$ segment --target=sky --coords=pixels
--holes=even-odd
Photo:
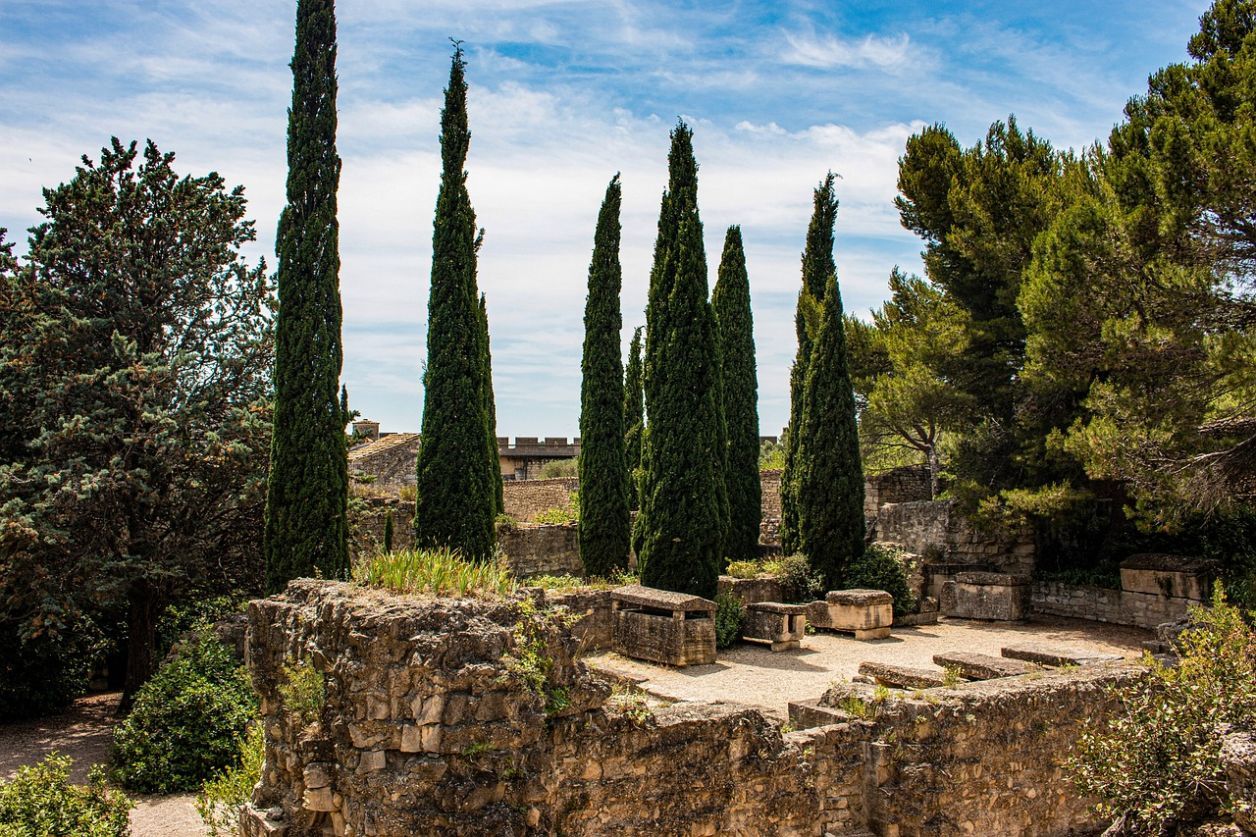
[[[726,228],[741,224],[753,299],[762,434],[777,434],[788,418],[788,371],[794,354],[793,311],[813,190],[829,169],[840,175],[835,260],[846,309],[863,317],[884,298],[893,266],[919,273],[921,241],[900,226],[894,205],[897,161],[910,134],[941,121],[967,146],[1008,115],[1056,144],[1080,149],[1105,136],[1154,69],[1186,58],[1185,45],[1207,3],[1202,0],[1113,0],[1109,3],[923,0],[684,2],[629,0],[343,0],[338,4],[341,293],[344,311],[345,376],[353,407],[389,431],[416,431],[420,425],[432,219],[439,176],[438,121],[453,36],[465,42],[471,124],[468,188],[485,236],[478,269],[490,322],[499,435],[574,436],[578,431],[583,307],[597,211],[608,180],[620,171],[623,183],[624,350],[643,313],[670,130],[681,117],[693,127],[709,275],[713,286]],[[258,236],[244,254],[274,266],[274,232],[284,198],[286,110],[290,102],[295,0],[0,0],[0,225],[25,250],[25,229],[39,221],[40,189],[70,179],[81,154],[95,155],[111,138],[154,140],[189,175],[214,171],[245,188]]]

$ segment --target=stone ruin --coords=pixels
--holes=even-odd
[[[716,655],[715,603],[702,597],[650,588],[639,585],[626,585],[611,591],[614,649],[623,655],[679,667],[714,663]]]

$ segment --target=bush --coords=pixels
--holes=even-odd
[[[1192,627],[1179,636],[1180,662],[1170,667],[1148,658],[1149,676],[1119,691],[1120,710],[1106,722],[1088,722],[1066,767],[1079,791],[1100,798],[1099,812],[1124,823],[1123,833],[1163,835],[1179,824],[1219,810],[1225,803],[1225,777],[1220,758],[1224,724],[1249,731],[1256,722],[1256,637],[1238,609],[1226,603],[1220,586],[1216,587],[1211,608],[1192,607]]]
[[[573,458],[569,459],[557,460],[546,462],[539,471],[538,476],[541,479],[575,478],[577,475],[577,460]]]
[[[278,688],[283,707],[287,712],[299,716],[302,722],[307,725],[318,719],[321,714],[326,698],[326,690],[324,676],[308,662],[285,666],[282,672],[284,679]]]
[[[65,834],[80,837],[123,837],[129,833],[128,816],[132,803],[124,794],[107,786],[104,771],[98,767],[91,769],[86,786],[70,785],[69,776],[72,759],[53,753],[37,764],[19,768],[12,781],[0,782],[0,834],[15,837],[60,837]]]
[[[235,837],[238,831],[239,807],[250,800],[254,785],[260,780],[264,757],[264,732],[261,722],[253,722],[238,743],[238,762],[226,768],[203,785],[195,801],[195,807],[208,829],[211,837]]]
[[[782,587],[782,596],[786,603],[802,603],[818,599],[825,591],[824,579],[819,573],[812,570],[805,556],[793,555],[764,563],[763,570],[776,576]]]
[[[727,590],[718,594],[715,600],[716,604],[715,623],[717,648],[727,648],[731,646],[741,638],[745,609],[740,599]]]
[[[747,560],[731,561],[725,569],[725,574],[738,579],[752,579],[757,577],[765,571],[762,563],[758,561]]]
[[[909,589],[906,569],[898,551],[879,544],[873,544],[866,549],[863,555],[850,562],[846,569],[843,582],[847,588],[862,588],[880,590],[890,593],[893,598],[893,612],[897,616],[912,612],[916,606],[915,598]]]
[[[73,620],[54,636],[46,633],[36,637],[25,638],[17,626],[11,623],[0,623],[0,646],[5,649],[0,655],[0,722],[56,712],[86,692],[94,665],[100,658],[106,646],[105,639],[95,623],[85,617]]]
[[[374,555],[358,563],[353,569],[353,580],[365,586],[384,588],[398,593],[466,597],[495,597],[512,595],[516,588],[516,582],[505,561],[499,558],[487,561],[474,561],[464,558],[454,549],[409,549]]]
[[[239,739],[258,708],[248,677],[231,653],[208,629],[203,629],[181,649],[181,656],[167,663],[137,692],[133,710],[115,730],[112,756],[117,780],[128,788],[145,793],[166,793],[195,790],[206,780],[236,761]]]

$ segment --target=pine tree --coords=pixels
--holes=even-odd
[[[716,286],[712,294],[712,302],[718,326],[721,351],[724,409],[728,432],[726,479],[729,499],[729,529],[723,553],[731,560],[747,560],[757,557],[761,517],[761,483],[759,473],[759,435],[757,404],[757,379],[752,315],[748,279],[740,228],[732,225],[727,231]]]
[[[645,416],[644,411],[643,373],[642,362],[642,326],[634,330],[624,382],[624,410],[626,430],[625,443],[625,451],[630,488],[630,509],[637,510],[640,506],[639,470],[641,465]]]
[[[467,188],[464,168],[470,139],[466,108],[465,64],[461,47],[456,43],[441,121],[442,174],[435,215],[428,315],[427,364],[424,376],[425,393],[418,461],[415,530],[416,547],[449,547],[475,559],[488,557],[493,550],[497,461],[489,462],[486,439],[489,435],[486,324],[479,305],[476,277],[479,238]]]
[[[638,543],[642,583],[655,587],[713,597],[723,559],[722,546],[728,523],[728,501],[723,471],[723,413],[720,395],[719,346],[713,311],[707,297],[707,270],[697,200],[697,164],[692,152],[692,130],[681,121],[673,131],[669,162],[669,184],[662,200],[648,302],[645,368],[645,398],[650,423],[645,445]]]
[[[782,549],[789,555],[800,550],[800,539],[797,488],[799,470],[798,451],[803,432],[803,395],[811,350],[818,327],[826,283],[829,277],[837,275],[833,256],[834,228],[838,203],[834,191],[835,175],[830,171],[814,193],[813,210],[802,258],[802,284],[797,303],[795,322],[798,347],[790,378],[791,397],[789,426],[785,435],[785,464],[780,484],[782,513],[781,524]]]
[[[818,332],[811,350],[804,390],[804,415],[798,440],[797,504],[800,548],[814,569],[821,573],[830,589],[842,583],[847,563],[863,554],[865,532],[864,507],[864,483],[858,436],[855,399],[849,373],[841,297],[835,276],[829,275]]]
[[[620,351],[622,273],[619,259],[621,187],[618,174],[609,183],[598,219],[588,282],[583,353],[580,426],[581,442],[578,470],[580,493],[580,551],[587,575],[608,577],[616,569],[626,569],[630,540],[629,487],[625,453],[623,371]]]
[[[317,572],[329,578],[343,577],[348,569],[347,492],[348,479],[343,417],[337,397],[342,360],[337,207],[337,193],[341,163],[336,150],[336,27],[333,0],[300,0],[297,7],[296,43],[292,65],[294,81],[292,104],[289,114],[287,200],[277,234],[279,312],[276,325],[275,402],[264,542],[269,588],[278,589],[292,578]]]
[[[495,514],[504,514],[504,488],[497,443],[495,399],[491,371],[491,353],[485,295],[480,293],[480,302],[481,338],[483,342],[483,374],[488,451],[488,456],[494,479]]]

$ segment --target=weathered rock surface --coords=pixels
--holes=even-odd
[[[1221,758],[1226,774],[1235,823],[1247,834],[1256,834],[1256,738],[1249,732],[1227,734],[1222,747]]]
[[[1089,665],[1102,662],[1120,660],[1119,655],[1108,655],[1072,649],[1035,644],[1025,644],[1005,647],[1001,649],[1002,656],[1009,659],[1025,661],[1053,667]]]
[[[859,672],[872,678],[877,682],[887,686],[912,689],[931,688],[944,685],[943,672],[926,669],[873,662],[862,662],[859,667]]]
[[[956,669],[962,677],[971,680],[986,680],[1020,675],[1040,670],[1038,666],[1023,661],[970,652],[950,652],[933,655],[933,662],[940,667]]]

